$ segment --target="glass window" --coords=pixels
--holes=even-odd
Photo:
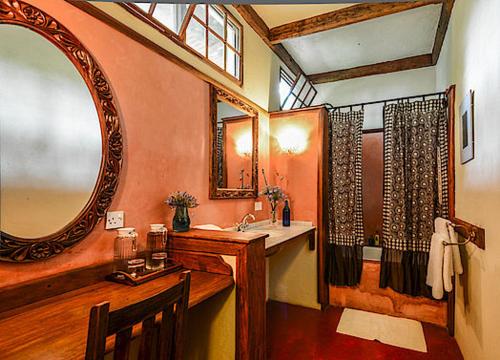
[[[187,29],[186,34],[186,42],[189,46],[202,55],[205,56],[206,52],[206,33],[205,28],[199,21],[194,18],[192,18]]]
[[[294,80],[291,75],[282,68],[280,68],[279,89],[281,108],[283,110],[297,109],[310,106],[317,92],[311,82],[303,75],[299,75],[299,77]]]
[[[135,3],[135,5],[145,12],[148,13],[151,6],[151,4],[149,3]]]
[[[210,4],[209,9],[209,25],[210,29],[214,31],[222,37],[224,37],[224,33],[225,15],[222,11],[215,6]]]
[[[188,6],[187,4],[156,4],[152,16],[160,22],[171,30],[178,34],[180,30],[182,23],[187,12]]]
[[[279,91],[280,99],[280,104],[284,104],[284,103],[291,91],[293,85],[293,81],[290,76],[286,73],[285,73],[283,69],[280,69]]]
[[[193,16],[187,29],[186,43],[198,52],[206,57],[209,61],[225,71],[232,76],[238,79],[240,78],[241,54],[241,28],[231,16],[224,8],[218,5],[196,5]],[[208,37],[208,45],[207,50],[198,44],[204,42]],[[206,50],[206,54],[201,51]],[[208,24],[206,19],[208,16]],[[204,29],[204,34],[201,33]]]
[[[226,50],[226,71],[232,75],[237,78],[239,78],[240,60],[240,59],[239,55],[235,53],[232,49],[228,48]]]
[[[201,22],[206,23],[206,5],[196,5],[195,9],[194,14]]]
[[[180,44],[184,44],[208,60],[208,62],[223,70],[236,79],[241,79],[242,54],[241,45],[242,27],[223,5],[212,5],[200,4],[196,5],[161,3],[135,3],[134,13],[143,12],[144,16],[139,17],[153,26],[159,27],[159,23],[176,34]],[[126,9],[134,6],[125,4]],[[185,20],[187,13],[191,17]],[[173,33],[166,36],[175,36]]]
[[[208,58],[221,68],[224,68],[224,44],[222,40],[215,36],[211,33],[209,33],[208,52]]]
[[[240,43],[239,45],[240,37],[240,28],[228,19],[227,26],[227,43],[234,49],[238,51],[240,50]]]

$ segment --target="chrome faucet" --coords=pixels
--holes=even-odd
[[[252,214],[248,213],[243,217],[241,222],[236,224],[236,231],[241,232],[245,231],[249,227],[248,218],[251,218],[254,222],[255,220],[255,216]]]

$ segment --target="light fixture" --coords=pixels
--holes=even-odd
[[[252,134],[251,130],[247,131],[246,131],[239,136],[236,140],[236,151],[240,156],[244,157],[248,157],[252,155],[253,142],[252,139]]]
[[[305,130],[297,126],[291,125],[286,125],[278,130],[276,138],[280,147],[282,151],[291,154],[299,154],[305,151],[307,147],[308,143],[308,138],[307,134]]]

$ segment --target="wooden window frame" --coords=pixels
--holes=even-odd
[[[120,3],[121,6],[134,16],[152,27],[161,33],[166,36],[176,44],[201,60],[226,77],[240,86],[243,86],[243,70],[244,54],[243,49],[244,37],[242,24],[227,10],[225,6],[218,4],[190,4],[183,20],[178,34],[153,17],[153,12],[157,4],[152,2],[148,13],[133,3]],[[215,31],[210,28],[208,24],[208,18],[209,10],[207,6],[205,23],[194,14],[196,5],[214,6],[224,13],[224,38],[227,38],[227,34],[228,18],[239,30],[239,43],[240,51],[237,50],[224,39]],[[186,32],[190,22],[194,18],[205,30],[205,55],[201,54],[186,43]],[[222,68],[214,62],[208,58],[208,34],[212,34],[223,43],[224,49],[224,68]],[[227,58],[226,52],[228,47],[239,56],[239,79],[225,70],[226,66]]]

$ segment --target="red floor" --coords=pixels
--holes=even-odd
[[[336,329],[342,313],[342,308],[331,307],[325,312],[277,302],[269,301],[267,308],[267,351],[268,359],[326,359],[340,359],[345,360],[352,359],[375,360],[397,359],[412,360],[432,359],[447,360],[464,360],[454,339],[449,337],[445,329],[429,324],[423,323],[423,328],[426,340],[428,353],[423,353],[383,344],[376,341],[371,341],[336,333]]]

